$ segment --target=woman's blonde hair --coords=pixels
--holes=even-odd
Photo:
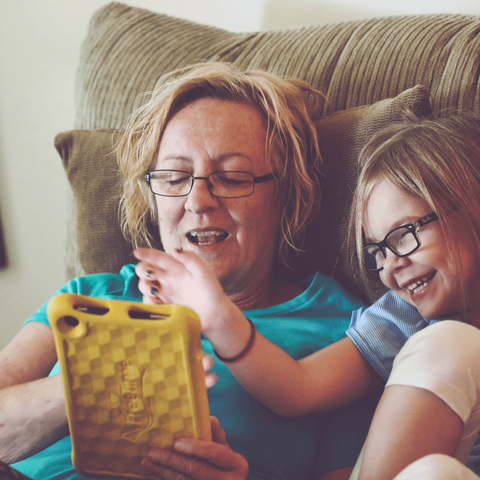
[[[119,164],[124,177],[124,191],[121,204],[122,226],[125,235],[136,247],[152,245],[152,227],[158,223],[155,201],[144,178],[145,174],[154,169],[161,139],[168,122],[176,112],[184,106],[202,98],[211,98],[248,104],[256,107],[264,120],[267,132],[266,143],[266,156],[274,173],[279,199],[282,206],[281,235],[278,254],[281,261],[287,266],[294,252],[301,249],[306,226],[315,218],[320,206],[320,190],[318,177],[322,162],[312,117],[317,110],[321,94],[303,81],[282,78],[264,71],[240,71],[230,64],[216,63],[205,63],[191,66],[171,73],[162,78],[158,89],[149,94],[149,100],[131,115],[118,145]]]
[[[416,118],[411,112],[406,112],[404,121],[385,128],[371,139],[361,152],[359,160],[360,171],[351,211],[349,235],[349,245],[355,252],[362,278],[368,287],[371,274],[365,267],[362,256],[364,237],[363,227],[367,205],[373,188],[383,180],[387,180],[405,192],[426,202],[432,210],[437,213],[451,259],[455,263],[460,278],[459,289],[460,297],[465,294],[459,305],[459,311],[466,314],[467,290],[463,276],[457,240],[459,231],[471,232],[472,240],[480,259],[480,119],[470,113],[444,112],[436,117],[421,119]]]

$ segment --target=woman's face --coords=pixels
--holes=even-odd
[[[459,233],[456,243],[459,249],[461,267],[450,257],[440,223],[436,221],[419,228],[418,235],[421,242],[420,248],[406,257],[397,257],[388,248],[383,270],[379,272],[381,281],[390,289],[395,291],[406,301],[416,307],[424,318],[437,318],[447,315],[456,316],[459,312],[459,275],[462,270],[467,285],[474,291],[480,292],[480,265],[470,235]],[[364,226],[367,243],[382,241],[387,233],[396,227],[407,223],[411,223],[431,213],[431,209],[426,202],[403,191],[384,179],[374,187],[367,205]]]
[[[166,252],[178,249],[193,251],[211,267],[227,293],[236,293],[270,279],[278,241],[281,209],[275,191],[275,182],[272,180],[256,184],[252,196],[240,198],[219,198],[212,195],[205,180],[195,180],[192,191],[185,197],[156,197],[161,238]],[[205,177],[214,172],[225,171],[246,171],[258,177],[272,172],[265,155],[266,128],[259,113],[254,107],[236,102],[205,98],[189,104],[176,113],[167,125],[160,143],[156,169],[169,169],[186,171],[197,177]]]

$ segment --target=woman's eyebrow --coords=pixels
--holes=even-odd
[[[255,163],[250,156],[244,153],[235,151],[233,152],[226,152],[214,157],[213,158],[209,157],[212,162],[216,163],[220,163],[225,162],[231,159],[239,158],[247,160],[250,163]],[[181,154],[178,155],[174,154],[168,154],[163,157],[158,157],[157,163],[162,163],[170,161],[178,161],[191,164],[195,161],[192,157]]]
[[[193,160],[188,157],[183,155],[176,155],[172,154],[164,157],[158,157],[157,159],[157,163],[161,163],[169,161],[181,161],[191,163],[192,161]]]

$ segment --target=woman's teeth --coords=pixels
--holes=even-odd
[[[191,232],[187,234],[190,241],[193,243],[201,245],[214,244],[219,242],[223,240],[228,236],[227,232],[218,230],[211,230],[213,231]]]
[[[416,294],[423,290],[427,285],[430,280],[432,279],[435,274],[435,272],[432,273],[421,278],[410,284],[406,287],[411,293]]]

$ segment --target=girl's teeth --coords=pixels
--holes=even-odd
[[[413,289],[413,293],[416,294],[418,293],[426,287],[427,283],[422,283],[422,284],[417,287],[418,288]]]
[[[419,292],[424,289],[429,281],[433,278],[433,274],[426,276],[415,282],[407,286],[408,290],[415,294]]]

